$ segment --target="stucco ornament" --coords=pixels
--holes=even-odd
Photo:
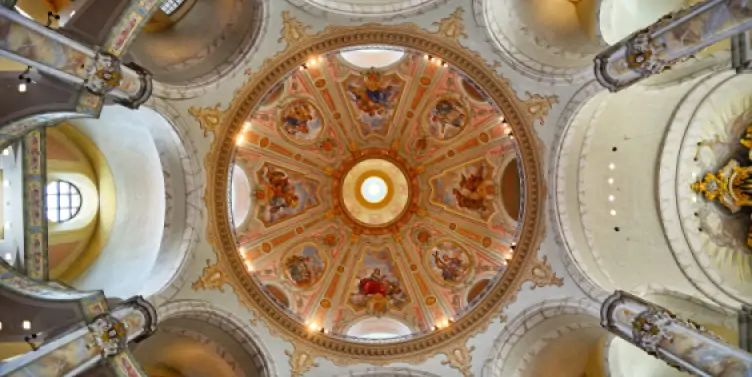
[[[91,92],[98,95],[104,95],[121,85],[122,75],[120,62],[118,58],[113,55],[103,52],[99,52],[96,56],[93,64],[89,69],[87,77],[85,81],[84,86]]]
[[[651,354],[655,354],[663,341],[672,341],[672,335],[667,331],[667,327],[672,323],[672,317],[670,313],[653,308],[641,313],[635,317],[632,323],[633,336],[637,344]]]
[[[458,42],[460,38],[467,38],[463,17],[465,11],[462,7],[458,7],[448,18],[444,18],[437,22],[434,22],[433,25],[438,26],[438,34],[446,38],[454,40]]]
[[[207,137],[210,132],[214,133],[221,121],[225,111],[220,108],[222,104],[218,103],[212,107],[190,107],[188,111],[199,123],[204,136]]]
[[[307,372],[313,367],[318,367],[319,365],[315,361],[315,357],[306,352],[302,351],[299,347],[294,347],[292,352],[285,350],[285,354],[290,358],[289,362],[291,369],[291,373],[292,377],[300,377]]]
[[[207,290],[218,290],[222,293],[224,293],[223,285],[227,283],[226,279],[222,270],[218,264],[212,264],[208,258],[206,261],[207,266],[203,270],[202,274],[192,285],[192,289],[196,291],[204,289]]]
[[[543,96],[539,94],[533,94],[527,91],[526,94],[529,98],[526,100],[522,100],[528,111],[528,113],[533,122],[539,122],[542,126],[545,122],[545,119],[548,115],[553,105],[558,103],[559,99],[557,95]]]
[[[111,357],[116,355],[126,348],[127,344],[127,324],[118,320],[108,314],[96,318],[88,327],[92,335],[95,344],[102,349],[102,357]]]
[[[460,346],[453,348],[446,352],[447,360],[442,361],[442,365],[448,365],[457,370],[465,377],[472,377],[473,373],[471,372],[472,362],[472,353],[475,349],[475,346],[468,347],[464,342]]]

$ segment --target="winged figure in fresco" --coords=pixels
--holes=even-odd
[[[295,135],[299,133],[307,134],[311,131],[307,123],[314,119],[310,109],[305,103],[299,102],[288,109],[284,116],[284,121],[285,131],[292,135]]]
[[[435,264],[441,271],[442,277],[445,281],[454,282],[459,281],[463,273],[464,266],[462,261],[459,257],[451,256],[446,254],[440,257],[437,250],[433,255]]]
[[[458,103],[454,103],[452,100],[443,99],[436,103],[433,112],[432,121],[440,124],[440,135],[447,135],[447,127],[452,127],[456,129],[458,134],[462,129],[464,127],[466,115]]]
[[[372,68],[362,73],[363,81],[362,86],[348,85],[348,93],[358,109],[366,113],[371,117],[383,115],[394,106],[394,99],[399,93],[399,87],[392,85],[384,85],[383,74],[374,68]]]
[[[294,185],[290,183],[289,176],[286,172],[269,167],[265,174],[265,178],[268,183],[268,189],[271,193],[269,201],[270,211],[273,215],[274,214],[285,208],[293,208],[297,206],[299,202],[299,198],[295,191]]]
[[[290,274],[290,277],[299,285],[306,285],[311,283],[313,279],[313,274],[309,265],[311,262],[311,258],[297,255],[293,255],[286,261],[286,265]]]
[[[460,207],[471,210],[486,211],[484,196],[480,191],[485,180],[484,173],[485,168],[483,164],[481,164],[477,171],[467,176],[464,173],[459,184],[459,189],[453,189],[453,193]]]

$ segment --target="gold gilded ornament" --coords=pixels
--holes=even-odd
[[[447,356],[447,360],[440,362],[444,365],[448,365],[453,368],[458,370],[465,377],[471,377],[474,375],[471,371],[472,357],[471,353],[475,350],[475,346],[468,347],[463,341],[460,346],[451,348],[443,353]]]
[[[211,264],[211,260],[207,259],[206,261],[207,267],[204,268],[201,276],[192,285],[192,289],[196,291],[204,289],[209,290],[218,290],[223,293],[224,293],[223,285],[227,283],[226,279],[223,272],[218,264]]]
[[[293,45],[309,37],[307,31],[312,26],[304,24],[296,19],[295,17],[291,16],[288,10],[282,12],[283,23],[282,36],[278,41],[279,43],[286,42],[288,48]]]
[[[563,279],[558,277],[548,262],[548,256],[543,256],[543,259],[536,259],[532,261],[527,279],[529,281],[533,282],[534,285],[531,288],[531,290],[542,287],[553,285],[561,287],[563,284]]]
[[[438,31],[435,33],[447,38],[459,42],[459,38],[467,38],[467,34],[465,32],[465,27],[463,18],[464,10],[462,7],[458,7],[450,16],[433,23],[433,25],[438,26]]]
[[[313,367],[318,367],[319,365],[315,361],[314,357],[308,353],[303,351],[297,347],[294,347],[292,352],[285,350],[285,354],[290,357],[289,362],[291,369],[291,377],[300,377],[307,372]]]
[[[530,92],[526,92],[526,96],[530,97],[526,100],[520,100],[527,109],[529,115],[533,123],[540,121],[540,125],[544,125],[545,117],[549,114],[551,107],[559,102],[557,95],[546,96],[542,96],[538,94],[531,94]]]
[[[217,103],[214,107],[190,107],[188,111],[190,115],[192,115],[198,121],[203,132],[204,137],[207,137],[209,132],[215,133],[217,127],[222,120],[225,111],[220,109],[221,104]]]

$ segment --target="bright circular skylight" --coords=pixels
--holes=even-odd
[[[361,187],[361,193],[367,202],[371,203],[379,203],[384,200],[388,192],[387,184],[382,178],[376,177],[368,177],[363,183]]]

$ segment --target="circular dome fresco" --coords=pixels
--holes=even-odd
[[[457,319],[483,297],[475,285],[503,276],[517,238],[521,185],[520,174],[508,174],[507,169],[517,169],[518,147],[502,113],[473,81],[459,71],[423,54],[406,51],[390,65],[379,68],[357,66],[357,50],[314,58],[277,84],[248,118],[236,144],[234,165],[252,180],[251,208],[245,219],[235,221],[238,249],[256,280],[281,309],[313,329],[357,341],[411,338]],[[362,326],[367,318],[398,325]],[[237,196],[232,185],[230,197]]]
[[[532,277],[533,263],[542,233],[544,187],[538,146],[531,123],[511,88],[477,56],[439,36],[414,28],[368,25],[363,27],[337,29],[300,42],[265,63],[241,90],[218,129],[218,139],[207,161],[212,185],[206,185],[210,218],[209,238],[242,301],[282,337],[337,363],[368,362],[379,364],[420,359],[462,342],[482,330],[514,296],[523,282]],[[232,169],[242,169],[250,184],[250,209],[245,217],[233,220],[233,193],[230,176]],[[396,49],[402,52],[371,67],[351,54],[356,43],[383,51]]]

